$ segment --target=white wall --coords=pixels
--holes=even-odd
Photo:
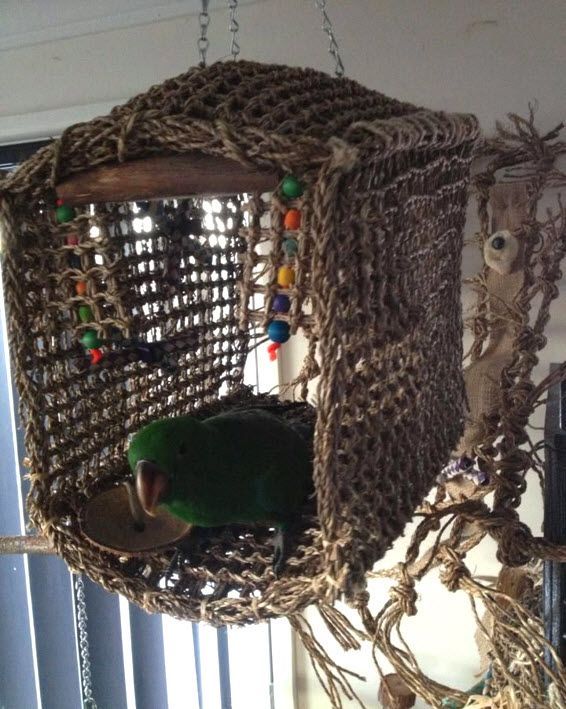
[[[509,111],[525,114],[529,100],[539,100],[538,116],[541,127],[548,128],[565,118],[566,74],[565,65],[566,5],[562,0],[443,0],[327,0],[339,39],[348,75],[386,94],[438,109],[475,112],[487,132]],[[71,121],[92,117],[149,85],[179,73],[195,62],[197,23],[195,14],[160,22],[0,51],[0,143],[56,134]],[[422,664],[435,678],[464,689],[473,684],[477,664],[473,636],[474,628],[466,599],[443,591],[434,578],[420,584],[423,605],[418,615],[407,623],[407,639],[414,641]],[[330,69],[331,64],[313,3],[302,0],[259,0],[240,8],[242,55],[247,58]],[[304,657],[298,654],[299,709],[323,709],[328,706]],[[565,329],[564,308],[555,306],[549,334],[551,342],[538,370],[544,372],[550,361],[562,360]],[[210,59],[228,54],[227,13],[212,11]],[[368,652],[361,657],[339,658],[370,678],[362,693],[369,706],[377,706],[377,683]],[[470,555],[471,568],[487,573],[496,573],[492,544],[487,543]],[[535,480],[530,483],[524,518],[539,530],[542,510]],[[383,584],[373,583],[372,600],[376,607],[387,597]],[[470,249],[465,256],[464,270],[470,274],[477,266],[477,254]],[[399,558],[406,543],[402,538],[383,564],[389,565]]]
[[[385,93],[431,107],[475,112],[487,128],[508,111],[524,111],[528,99],[540,99],[542,121],[553,120],[560,114],[559,101],[564,95],[564,50],[566,5],[560,0],[373,0],[328,1],[343,51],[348,75]],[[0,135],[6,136],[21,127],[21,116],[73,106],[117,102],[189,67],[196,59],[197,18],[194,14],[156,23],[7,50],[0,53]],[[240,11],[242,52],[244,57],[329,69],[331,65],[314,3],[303,0],[260,0],[243,6]],[[227,11],[212,11],[210,58],[218,58],[228,54]],[[10,7],[0,2],[0,21]]]

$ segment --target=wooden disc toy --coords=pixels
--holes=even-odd
[[[80,521],[82,530],[86,537],[97,546],[109,551],[123,555],[146,553],[150,553],[160,549],[172,546],[187,535],[191,529],[190,525],[164,511],[153,517],[146,514],[135,503],[128,485],[124,484],[109,489],[90,499],[83,510]]]

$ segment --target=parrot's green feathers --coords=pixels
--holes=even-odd
[[[302,436],[283,420],[269,413],[257,409],[223,414],[201,421],[189,416],[159,420],[145,427],[133,438],[128,451],[129,465],[135,473],[142,466],[139,461],[150,463],[150,468],[164,474],[167,479],[167,488],[160,501],[170,512],[192,524],[205,527],[219,526],[234,523],[264,523],[284,525],[297,517],[312,486],[312,464],[308,445]]]

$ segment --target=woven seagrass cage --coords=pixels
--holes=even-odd
[[[25,424],[31,483],[29,507],[32,522],[47,536],[70,565],[149,610],[218,623],[241,623],[294,612],[317,600],[332,600],[359,587],[365,573],[402,532],[462,433],[464,394],[461,367],[460,257],[470,157],[478,129],[474,117],[431,112],[388,98],[345,78],[332,78],[316,71],[240,61],[193,69],[115,108],[108,116],[72,127],[0,183],[3,225],[3,273],[11,346]],[[315,506],[305,509],[303,530],[281,579],[272,574],[270,530],[227,530],[213,539],[201,557],[171,570],[172,548],[127,558],[95,547],[81,531],[81,511],[88,500],[129,475],[125,457],[129,435],[156,418],[195,411],[198,416],[241,405],[261,406],[314,423]],[[195,195],[140,204],[113,201],[80,207],[72,220],[59,224],[54,217],[55,186],[93,167],[164,155],[194,153],[230,159],[249,169],[299,177],[305,189],[293,204],[302,212],[289,314],[280,316],[309,339],[308,353],[297,380],[303,391],[314,380],[314,410],[307,403],[282,403],[242,391],[244,362],[257,337],[270,320],[284,233],[283,214],[290,207],[276,187],[271,195],[227,193],[215,198]],[[95,330],[104,357],[92,365],[80,341],[86,330]]]

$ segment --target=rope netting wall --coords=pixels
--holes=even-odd
[[[551,667],[544,658],[548,648],[535,598],[539,588],[537,559],[566,560],[564,549],[532,534],[517,512],[528,474],[544,475],[540,445],[530,440],[526,427],[552,382],[566,375],[566,365],[536,385],[532,380],[566,248],[566,212],[561,201],[545,216],[538,207],[543,194],[566,183],[555,161],[566,149],[557,129],[540,137],[533,120],[517,118],[482,148],[486,165],[474,180],[481,229],[476,237],[487,262],[472,284],[478,293],[470,361],[462,380],[460,261],[470,162],[478,128],[473,117],[430,112],[387,98],[346,79],[332,79],[313,71],[242,62],[197,68],[135,98],[106,117],[74,127],[0,183],[4,236],[3,274],[9,311],[10,338],[25,424],[32,490],[29,503],[32,520],[71,565],[150,610],[217,623],[246,623],[286,614],[304,643],[333,706],[354,695],[348,670],[335,665],[299,611],[315,602],[327,627],[345,650],[369,642],[386,657],[407,686],[435,707],[447,700],[501,707],[566,706],[566,676],[558,657]],[[80,525],[82,507],[99,491],[129,476],[124,456],[129,434],[156,417],[194,411],[201,416],[255,404],[314,427],[314,478],[317,503],[304,508],[304,523],[283,576],[274,578],[270,530],[228,529],[218,533],[196,559],[176,548],[128,559],[99,549],[87,540]],[[206,204],[200,198],[84,207],[63,224],[53,218],[54,189],[59,180],[98,165],[165,153],[197,151],[238,161],[243,166],[297,175],[305,189],[294,203],[272,196],[232,194]],[[477,699],[425,677],[400,631],[403,619],[418,612],[417,582],[435,568],[448,590],[469,593],[490,662],[489,698]],[[295,383],[303,394],[317,377],[317,407],[254,396],[241,389],[243,364],[278,295],[285,211],[291,207],[302,212],[287,321],[292,334],[302,329],[309,341],[308,353]],[[506,567],[523,567],[531,581],[529,601],[472,577],[465,555],[489,534],[498,544],[498,559]],[[378,613],[370,611],[365,575],[401,533],[416,510],[419,521],[403,564],[380,574],[395,580],[390,599]],[[483,476],[481,485],[441,481],[432,499],[422,502],[451,451],[474,462]],[[363,621],[358,629],[332,603],[344,593]],[[103,357],[88,364],[79,342],[91,331],[88,341]],[[463,428],[464,379],[471,409]]]
[[[149,610],[217,623],[244,623],[297,612],[311,603],[320,603],[327,618],[340,623],[330,604],[342,593],[355,594],[368,570],[404,529],[462,432],[464,389],[461,368],[460,254],[472,149],[479,133],[476,118],[421,109],[387,97],[344,78],[333,78],[313,70],[238,61],[197,67],[134,98],[105,117],[74,126],[0,182],[4,279],[10,340],[21,399],[31,482],[30,517],[70,565]],[[152,419],[191,412],[205,417],[227,408],[258,405],[303,418],[314,428],[314,479],[317,497],[305,509],[303,526],[281,578],[271,569],[272,533],[267,527],[220,532],[196,558],[179,547],[133,558],[114,554],[93,544],[81,523],[84,508],[97,494],[129,478],[125,454],[130,434]],[[88,205],[58,214],[55,206],[56,188],[80,172],[154,156],[195,154],[235,161],[241,169],[269,172],[282,181],[290,174],[302,184],[302,196],[285,199],[280,184],[271,195],[229,193],[183,200],[161,199],[146,204],[116,203]],[[287,265],[296,276],[286,291],[293,305],[285,318],[292,333],[302,328],[311,342],[298,382],[304,386],[318,375],[318,406],[289,405],[242,391],[244,361],[269,318],[277,294],[285,211],[301,211],[297,253]]]
[[[481,483],[456,479],[440,481],[433,500],[424,504],[417,513],[420,520],[401,565],[372,575],[395,579],[388,603],[373,616],[364,603],[359,613],[373,646],[376,663],[381,652],[410,689],[433,706],[499,707],[566,707],[566,669],[545,637],[542,617],[542,566],[537,560],[566,560],[566,549],[535,535],[522,521],[518,510],[528,480],[544,482],[543,442],[533,442],[527,427],[534,411],[545,404],[548,387],[566,376],[565,364],[536,384],[531,376],[545,342],[544,329],[548,322],[551,302],[557,297],[561,261],[566,251],[566,212],[557,189],[566,185],[566,174],[559,167],[559,157],[566,152],[566,142],[559,139],[563,124],[543,136],[536,129],[532,109],[528,120],[512,115],[509,126],[498,125],[497,138],[485,142],[480,154],[482,170],[473,178],[481,231],[475,236],[487,262],[471,283],[477,293],[476,311],[468,323],[474,337],[465,376],[471,413],[457,453],[472,456],[482,473]],[[417,583],[435,569],[440,571],[440,580],[449,591],[467,593],[477,622],[484,670],[490,669],[483,695],[473,695],[438,683],[421,671],[416,655],[403,639],[402,620],[418,612]],[[488,535],[497,541],[497,558],[504,567],[496,584],[474,576],[466,564],[466,555]],[[495,233],[520,245],[513,253],[515,272],[491,260],[489,248]],[[516,567],[525,582],[520,592],[500,580]]]

